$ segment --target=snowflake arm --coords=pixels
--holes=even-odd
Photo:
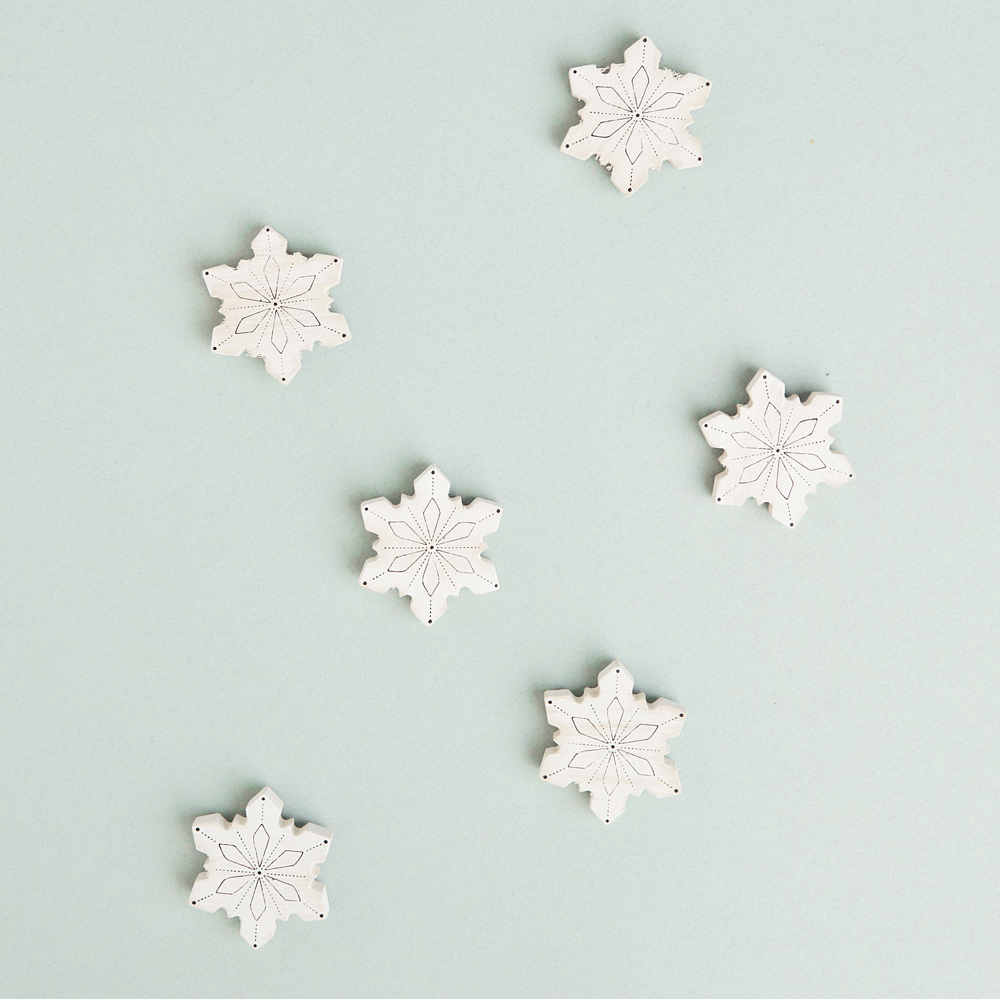
[[[556,745],[545,750],[540,769],[540,778],[562,787],[576,782],[580,790],[590,792],[590,808],[606,825],[623,813],[629,796],[641,794],[645,789],[659,798],[679,793],[680,785],[675,764],[665,756],[670,751],[666,740],[680,733],[684,717],[683,707],[662,697],[650,704],[642,693],[633,693],[634,677],[616,660],[599,672],[597,688],[586,688],[580,698],[568,690],[550,690],[543,694],[548,722],[557,729],[553,738]]]
[[[705,105],[709,95],[710,81],[694,74],[680,74],[659,67],[660,51],[646,38],[642,38],[625,50],[624,63],[602,68],[592,65],[573,68],[569,74],[571,93],[586,104],[579,112],[580,123],[570,128],[562,142],[563,151],[581,160],[594,156],[611,172],[611,181],[627,197],[645,183],[650,169],[659,169],[665,160],[680,168],[698,166],[702,160],[700,141],[686,130],[693,120],[689,112]]]
[[[450,497],[450,481],[434,466],[430,466],[415,479],[413,496],[403,495],[396,506],[383,496],[360,505],[365,528],[379,537],[372,545],[378,554],[366,561],[360,579],[361,586],[382,593],[395,587],[402,596],[410,596],[410,610],[429,626],[445,611],[447,598],[458,593],[464,586],[479,595],[500,588],[493,563],[480,554],[487,547],[483,537],[497,529],[503,509],[492,501],[479,498],[464,506],[461,497]]]
[[[314,880],[319,873],[319,866],[326,858],[332,832],[312,822],[297,828],[293,820],[281,818],[283,803],[270,788],[264,788],[248,802],[245,815],[237,815],[228,823],[221,814],[202,815],[195,819],[192,827],[196,849],[207,855],[204,871],[197,876],[190,895],[190,904],[210,912],[224,908],[228,916],[241,918],[240,935],[256,949],[274,936],[277,919],[287,920],[292,913],[304,920],[324,919],[329,911],[326,887]]]
[[[329,290],[340,281],[343,263],[340,258],[317,253],[311,257],[287,253],[287,240],[270,227],[264,227],[251,244],[254,254],[253,260],[240,260],[236,268],[220,265],[204,271],[203,276],[210,295],[223,301],[220,310],[225,320],[213,329],[212,350],[236,357],[243,353],[264,359],[266,371],[286,384],[301,369],[301,351],[312,349],[315,343],[333,347],[350,339],[350,333],[344,316],[330,311]]]
[[[803,404],[796,395],[786,397],[783,382],[761,368],[747,386],[750,403],[738,405],[735,417],[718,411],[700,420],[700,426],[709,446],[725,450],[719,461],[726,469],[715,477],[712,498],[719,504],[740,505],[750,496],[759,504],[768,503],[773,518],[793,529],[807,510],[806,495],[816,492],[819,482],[839,486],[855,475],[845,455],[830,449],[833,438],[829,430],[841,417],[841,398],[828,393],[813,392]]]

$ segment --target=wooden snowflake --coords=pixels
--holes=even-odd
[[[659,169],[665,160],[680,168],[698,166],[702,161],[700,141],[688,133],[687,127],[693,120],[689,112],[705,105],[709,95],[710,81],[694,74],[679,74],[659,66],[660,52],[645,36],[626,49],[623,63],[604,68],[591,65],[572,68],[569,74],[572,95],[586,104],[579,112],[580,123],[570,128],[562,143],[563,151],[583,161],[594,155],[611,173],[611,180],[622,193],[629,196],[647,181],[649,169]]]
[[[718,504],[740,505],[750,496],[759,504],[768,503],[772,517],[791,528],[798,524],[807,509],[806,496],[815,492],[820,482],[837,487],[855,476],[844,454],[830,450],[832,439],[828,429],[841,419],[841,397],[814,391],[803,404],[796,395],[786,398],[784,383],[761,368],[747,386],[750,403],[738,405],[736,415],[731,417],[720,411],[702,419],[700,426],[709,446],[725,450],[719,460],[726,470],[716,475],[712,496]]]
[[[343,259],[317,253],[311,257],[287,253],[287,240],[270,227],[264,227],[251,243],[254,254],[253,260],[240,260],[236,268],[221,264],[202,273],[210,295],[223,301],[220,309],[225,321],[213,329],[212,350],[232,357],[244,353],[264,359],[267,372],[284,383],[288,383],[301,367],[301,353],[317,343],[332,347],[351,339],[344,316],[330,311],[329,290],[340,281]]]
[[[644,695],[633,693],[634,678],[620,662],[614,660],[598,674],[598,687],[585,689],[582,696],[576,697],[568,690],[548,690],[544,695],[547,720],[557,731],[553,737],[556,746],[546,749],[540,768],[540,779],[563,787],[576,782],[581,791],[590,792],[590,808],[606,825],[624,812],[628,797],[647,790],[659,798],[680,793],[680,785],[675,764],[665,756],[670,751],[666,739],[680,734],[684,716],[684,708],[662,697],[650,704]]]
[[[204,871],[197,876],[190,897],[190,904],[211,912],[223,907],[228,916],[241,918],[240,935],[256,949],[274,936],[277,919],[287,920],[293,914],[304,920],[324,919],[329,911],[326,888],[314,880],[319,873],[319,866],[326,858],[332,834],[329,830],[312,823],[297,828],[293,819],[282,819],[282,802],[270,788],[264,788],[247,803],[245,815],[237,815],[228,823],[221,814],[202,815],[194,820],[192,828],[196,848],[207,856]]]
[[[360,579],[361,586],[382,593],[395,587],[402,596],[410,596],[410,610],[429,626],[445,611],[447,598],[458,593],[465,586],[478,595],[499,589],[496,572],[492,562],[480,554],[487,547],[482,537],[497,530],[503,509],[492,501],[478,498],[465,505],[460,497],[450,497],[450,481],[434,466],[430,466],[414,480],[414,496],[403,495],[396,506],[383,496],[361,504],[363,521],[367,530],[379,536],[372,546],[378,554],[366,561]]]

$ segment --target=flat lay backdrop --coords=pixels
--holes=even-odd
[[[0,972],[10,997],[335,996],[480,999],[984,997],[997,995],[998,648],[998,19],[991,2],[697,3],[610,0],[115,4],[93,1],[8,7],[2,57],[3,390],[0,417],[0,650],[3,662]],[[539,695],[547,687],[583,688],[615,656],[634,672],[639,690],[683,703],[688,720],[672,747],[684,790],[676,799],[633,798],[613,826],[601,826],[578,791],[543,785],[536,768],[550,734]],[[196,814],[237,811],[265,783],[285,800],[286,815],[332,827],[326,923],[286,922],[259,953],[239,940],[237,921],[189,909],[186,896],[202,861],[188,831]],[[717,508],[709,499],[717,462],[695,421],[718,407],[732,412],[760,365],[801,393],[828,389],[845,399],[835,438],[857,473],[842,489],[822,487],[794,532],[756,506]],[[565,78],[572,65],[609,63],[647,32],[670,67],[711,78],[712,97],[691,128],[704,144],[703,168],[658,171],[628,200],[600,167],[561,155],[557,143],[578,112]],[[496,595],[458,597],[430,630],[395,595],[364,592],[356,582],[370,545],[357,504],[384,493],[394,500],[433,461],[466,499],[483,495],[506,508],[489,548],[502,584]],[[305,354],[302,372],[283,387],[254,359],[213,356],[208,345],[218,314],[199,272],[249,256],[250,238],[266,223],[299,251],[336,253],[347,262],[333,301],[354,333],[350,344]]]

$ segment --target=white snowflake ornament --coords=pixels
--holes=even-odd
[[[282,819],[282,802],[270,788],[264,788],[247,803],[245,815],[237,815],[229,823],[218,813],[196,817],[192,827],[196,848],[207,855],[204,871],[197,876],[190,897],[190,904],[211,912],[223,907],[228,916],[241,918],[240,935],[256,949],[274,936],[277,919],[286,920],[293,914],[304,920],[324,919],[329,911],[326,888],[314,880],[319,873],[318,865],[326,859],[332,832],[311,822],[298,828],[292,819]]]
[[[244,353],[264,359],[266,372],[286,384],[301,368],[301,351],[312,349],[315,343],[333,347],[350,339],[350,333],[344,316],[330,311],[329,290],[340,281],[343,263],[341,258],[318,253],[310,257],[287,253],[287,240],[270,227],[264,227],[250,244],[255,254],[252,260],[240,260],[236,268],[220,265],[204,271],[203,276],[210,295],[223,301],[220,309],[225,321],[213,329],[212,350],[232,357]]]
[[[661,798],[681,792],[676,765],[665,755],[670,751],[666,739],[680,734],[685,709],[663,697],[650,704],[644,695],[633,693],[634,678],[619,661],[612,662],[598,674],[598,687],[585,689],[582,697],[575,697],[570,690],[550,690],[543,693],[547,719],[558,730],[553,737],[556,745],[545,750],[540,769],[540,778],[562,787],[576,782],[580,790],[590,792],[590,808],[606,825],[623,813],[629,796],[648,791]]]
[[[572,95],[586,104],[579,112],[580,123],[570,128],[561,144],[564,152],[583,161],[594,155],[611,173],[611,180],[622,193],[629,196],[647,181],[649,169],[659,169],[665,160],[680,168],[698,166],[702,161],[700,141],[688,133],[687,127],[693,120],[689,112],[705,105],[709,95],[710,81],[690,73],[681,74],[659,67],[660,52],[645,36],[626,49],[623,63],[604,68],[592,65],[572,68],[569,74]]]
[[[772,517],[791,528],[798,524],[807,509],[806,496],[815,492],[820,482],[837,487],[855,476],[845,455],[829,449],[833,439],[828,429],[841,419],[841,397],[814,391],[803,404],[796,395],[786,397],[784,383],[761,368],[747,386],[750,403],[738,405],[736,415],[731,417],[720,411],[701,419],[700,426],[709,446],[725,450],[718,460],[726,468],[714,479],[713,498],[717,504],[742,505],[749,496],[759,504],[768,503]]]
[[[400,504],[394,505],[384,496],[361,503],[363,521],[367,530],[379,536],[372,546],[378,554],[366,561],[360,579],[361,586],[382,593],[395,587],[402,596],[410,596],[410,610],[429,626],[445,611],[447,598],[458,593],[465,586],[478,595],[500,588],[493,562],[480,555],[486,547],[483,536],[497,530],[503,509],[493,501],[477,498],[465,505],[460,497],[450,497],[450,481],[432,464],[414,480],[414,495],[401,495]]]

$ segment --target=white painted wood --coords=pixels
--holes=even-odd
[[[660,52],[646,36],[626,49],[623,63],[601,68],[594,65],[575,67],[568,72],[572,95],[586,103],[579,111],[580,123],[570,128],[560,146],[564,152],[583,161],[594,155],[611,173],[611,180],[622,193],[629,196],[645,183],[650,169],[659,169],[665,160],[680,168],[699,166],[702,161],[701,143],[686,130],[693,120],[689,112],[704,106],[710,93],[711,81],[691,73],[681,74],[659,67]]]
[[[414,480],[414,495],[403,495],[396,506],[383,496],[360,504],[366,530],[378,535],[372,546],[378,554],[366,561],[360,579],[360,586],[382,593],[395,587],[402,596],[410,596],[410,610],[427,625],[431,625],[447,609],[445,601],[465,587],[478,594],[492,592],[499,588],[496,571],[492,562],[480,554],[487,547],[483,536],[497,530],[503,509],[491,500],[477,498],[464,506],[461,497],[450,497],[450,481],[432,464]]]
[[[205,870],[197,876],[190,897],[190,904],[210,912],[223,907],[229,917],[240,917],[240,935],[254,948],[262,946],[274,935],[277,919],[287,920],[293,914],[304,920],[324,919],[330,913],[326,887],[314,880],[319,873],[319,865],[326,859],[332,832],[311,822],[298,828],[292,819],[282,819],[282,802],[270,788],[264,788],[248,801],[245,815],[236,815],[230,823],[219,813],[197,817],[192,824],[195,847],[206,855]]]
[[[301,353],[319,343],[325,346],[335,346],[350,340],[350,333],[344,316],[330,311],[329,290],[340,281],[343,263],[341,258],[318,253],[310,257],[287,253],[287,240],[270,227],[264,227],[251,243],[254,255],[252,260],[240,260],[236,268],[220,265],[204,271],[203,276],[211,296],[223,300],[220,309],[225,321],[213,329],[212,350],[236,357],[244,352],[264,360],[266,371],[281,382],[288,383],[301,367]]]
[[[665,755],[670,751],[666,740],[679,734],[685,717],[683,707],[663,697],[650,704],[642,693],[633,693],[634,678],[617,659],[599,672],[597,688],[586,688],[579,698],[568,690],[550,690],[543,693],[548,722],[557,729],[553,738],[556,745],[545,750],[540,769],[540,778],[562,787],[576,782],[580,791],[590,792],[590,808],[604,824],[609,824],[624,811],[629,795],[639,795],[645,790],[660,798],[680,793],[676,764]]]
[[[838,486],[855,476],[845,455],[830,449],[833,438],[828,429],[841,420],[842,398],[828,393],[813,392],[803,404],[796,395],[786,397],[784,383],[762,368],[748,384],[749,403],[738,405],[735,417],[718,411],[702,419],[699,424],[709,445],[724,450],[718,461],[726,468],[714,479],[713,498],[718,505],[740,505],[748,498],[768,504],[773,518],[793,529],[807,511],[806,496],[815,492],[819,483]]]

